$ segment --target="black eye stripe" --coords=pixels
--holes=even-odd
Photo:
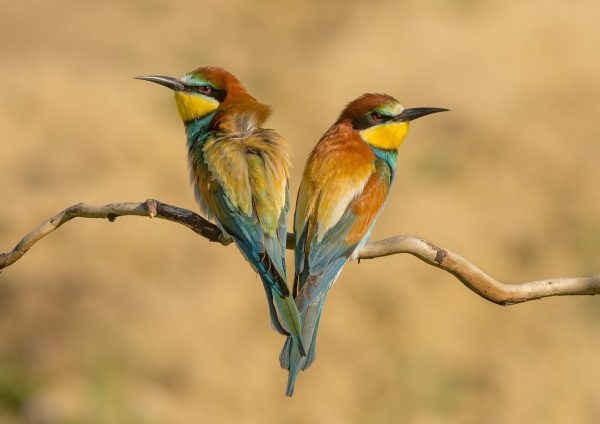
[[[203,87],[201,86],[188,86],[185,90],[185,91],[190,92],[200,93],[206,96],[211,97],[215,99],[220,102],[223,102],[225,99],[227,94],[225,89],[218,89],[211,86],[211,90],[209,93],[205,93],[201,91],[200,87]]]
[[[352,122],[353,128],[357,130],[361,130],[369,128],[373,126],[378,125],[390,120],[394,117],[390,116],[384,115],[380,113],[376,112],[375,113],[380,115],[382,119],[376,120],[373,117],[373,111],[372,113],[355,118]]]

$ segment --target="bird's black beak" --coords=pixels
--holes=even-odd
[[[178,79],[170,77],[164,76],[137,76],[136,79],[148,81],[156,83],[162,85],[171,89],[175,91],[182,91],[186,89],[186,86]]]
[[[405,109],[398,115],[393,118],[394,121],[403,122],[408,122],[427,115],[440,112],[449,111],[449,109],[442,108],[422,107],[417,108],[413,108]]]

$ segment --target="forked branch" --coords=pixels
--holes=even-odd
[[[593,295],[600,294],[600,274],[586,277],[571,277],[555,278],[517,283],[501,283],[458,254],[413,236],[403,235],[367,244],[361,249],[357,259],[371,259],[401,253],[408,253],[431,265],[453,274],[468,288],[482,297],[496,304],[509,305],[552,296],[575,295]],[[181,224],[211,241],[227,245],[233,241],[215,226],[192,211],[150,199],[140,203],[118,203],[101,206],[78,204],[68,208],[44,222],[28,234],[9,252],[0,254],[0,270],[9,266],[18,260],[38,241],[65,223],[76,217],[93,218],[105,218],[112,222],[118,217],[130,215],[160,218]],[[288,234],[287,249],[293,249],[293,234]]]

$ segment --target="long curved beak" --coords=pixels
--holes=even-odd
[[[442,108],[422,107],[417,108],[413,108],[405,109],[398,115],[393,118],[394,121],[404,122],[411,121],[424,116],[435,113],[449,111],[449,109]]]
[[[136,79],[143,80],[153,82],[159,84],[176,91],[182,91],[186,89],[186,86],[178,79],[172,77],[162,76],[138,76],[134,78]]]

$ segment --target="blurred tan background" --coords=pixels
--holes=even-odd
[[[187,175],[184,133],[168,90],[131,78],[143,74],[181,75],[199,65],[222,65],[236,74],[256,97],[275,108],[270,124],[289,139],[294,150],[293,198],[307,153],[348,101],[367,91],[391,93],[408,106],[449,107],[453,112],[416,121],[399,156],[399,176],[372,239],[412,233],[459,252],[499,279],[515,281],[561,275],[570,276],[600,273],[600,30],[599,2],[430,0],[418,2],[146,1],[75,2],[1,2],[0,7],[0,251],[9,250],[28,230],[65,207],[78,202],[97,204],[153,198],[195,210]],[[113,224],[99,220],[75,220],[39,243],[23,259],[0,274],[0,423],[9,423],[459,423],[591,423],[600,422],[600,298],[556,298],[505,308],[483,301],[450,276],[405,255],[348,265],[329,298],[321,328],[317,363],[300,377],[293,400],[283,398],[286,375],[277,365],[282,339],[269,328],[266,306],[258,279],[234,248],[214,245],[176,224],[126,216]]]

